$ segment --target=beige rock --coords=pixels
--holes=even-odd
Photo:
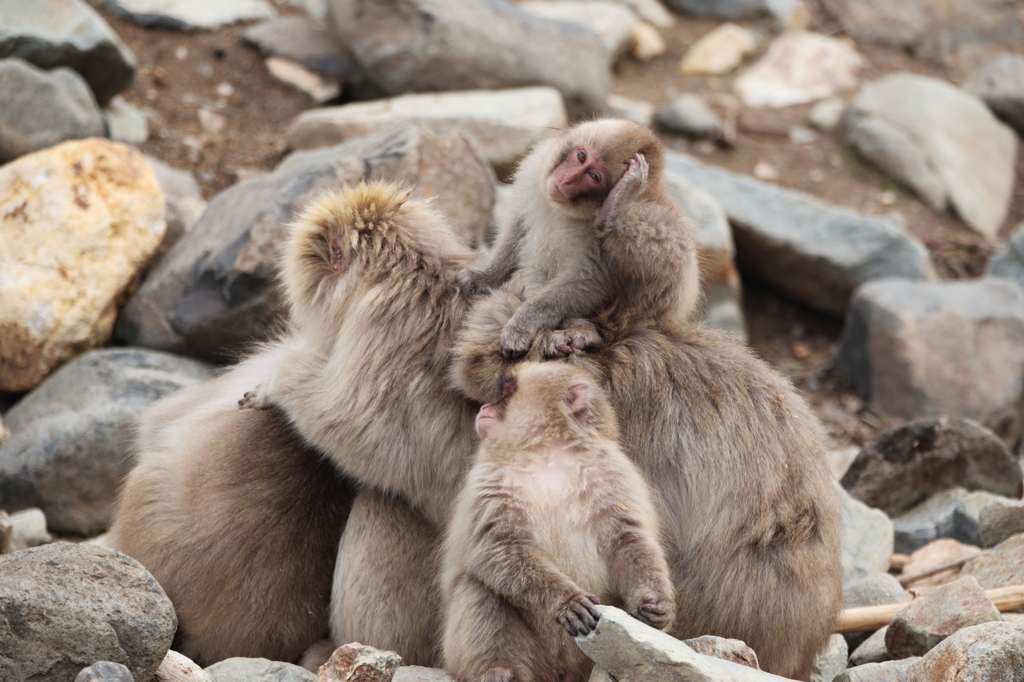
[[[1000,612],[975,579],[969,576],[948,585],[944,585],[928,595],[912,602],[901,610],[892,620],[888,627],[885,637],[886,648],[892,660],[924,655],[942,641],[960,629],[987,622],[1002,620]]]
[[[980,548],[960,542],[950,538],[942,538],[929,543],[913,552],[909,558],[903,569],[903,575],[909,575],[920,571],[961,557],[977,555],[981,552]],[[948,584],[958,579],[962,568],[956,567],[921,579],[907,585],[907,589]]]
[[[785,33],[774,40],[765,56],[745,73],[736,80],[735,89],[749,107],[781,107],[813,101],[831,96],[842,90],[855,87],[857,83],[855,72],[864,62],[849,42],[819,34],[807,32]]]
[[[308,95],[318,104],[322,104],[338,97],[341,92],[341,87],[338,82],[330,80],[294,61],[277,56],[266,58],[265,64],[270,74],[277,79],[291,86]]]
[[[982,587],[986,589],[991,589],[1024,583],[1024,533],[1010,537],[996,547],[970,560],[961,571],[961,576],[974,576]]]
[[[705,35],[691,46],[681,61],[680,68],[684,74],[725,74],[736,68],[756,47],[756,41],[750,31],[734,23],[725,23]]]
[[[647,61],[663,54],[668,50],[664,39],[655,27],[645,22],[640,22],[635,27],[632,34],[632,45],[629,53],[635,58],[641,61]]]
[[[380,650],[357,643],[351,643],[337,648],[327,662],[318,671],[317,682],[391,682],[397,670],[402,664],[402,658],[393,652]]]
[[[158,247],[166,231],[164,198],[151,168],[140,153],[123,144],[92,138],[65,143],[25,156],[0,168],[0,391],[26,391],[40,382],[55,366],[87,350],[101,346],[109,337],[117,312],[116,306],[128,286]]]
[[[445,670],[437,668],[430,668],[418,666],[401,666],[395,672],[391,682],[456,682]]]
[[[175,651],[169,650],[157,671],[154,682],[210,682],[211,678],[205,671],[190,659]]]
[[[198,110],[197,115],[200,125],[204,132],[216,136],[221,134],[227,129],[228,123],[227,117],[223,114],[204,108]]]

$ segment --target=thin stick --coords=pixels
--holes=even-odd
[[[839,634],[843,634],[880,629],[889,623],[895,615],[911,602],[846,609],[840,612],[835,630]],[[1001,612],[1018,610],[1024,607],[1024,584],[986,590],[985,594]]]
[[[898,582],[905,587],[909,584],[923,578],[928,577],[943,571],[961,567],[970,560],[980,555],[982,553],[977,553],[960,557],[938,564],[925,568],[914,573],[903,575],[898,578]]]

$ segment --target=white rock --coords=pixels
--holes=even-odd
[[[690,47],[680,63],[680,69],[685,74],[709,74],[716,75],[728,73],[737,67],[747,55],[754,51],[756,43],[752,32],[734,23],[725,23],[703,36]]]
[[[652,102],[632,99],[616,95],[609,95],[607,103],[609,112],[612,116],[633,121],[641,125],[649,127],[653,124],[655,113],[655,108]]]
[[[10,515],[13,526],[13,532],[11,544],[12,551],[34,547],[52,542],[53,538],[48,531],[46,517],[43,511],[37,508],[21,510]]]
[[[115,141],[138,145],[148,140],[148,122],[145,114],[121,96],[115,96],[103,111],[109,138]]]
[[[834,129],[840,121],[846,109],[846,105],[841,99],[835,98],[829,98],[816,103],[809,112],[809,120],[812,126],[823,131],[828,131]]]
[[[862,64],[861,56],[845,41],[810,32],[797,32],[782,35],[773,42],[764,58],[736,80],[735,88],[747,106],[758,107],[783,107],[812,101],[830,96],[842,90],[855,87],[857,83],[855,72]]]
[[[204,108],[198,110],[197,115],[201,128],[207,133],[211,135],[219,135],[227,129],[228,121],[227,117],[223,114]]]
[[[107,6],[116,13],[126,17],[143,26],[161,27],[181,30],[212,29],[239,22],[273,18],[278,14],[268,0],[107,0]]]
[[[310,96],[316,103],[321,104],[337,98],[341,92],[341,87],[338,82],[330,80],[294,61],[279,57],[268,57],[265,62],[267,68],[272,76]]]
[[[638,22],[634,28],[631,40],[630,55],[641,61],[648,61],[653,58],[665,54],[667,47],[664,39],[655,27],[645,22]]]

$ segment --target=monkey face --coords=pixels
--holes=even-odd
[[[602,158],[595,146],[587,142],[582,142],[570,148],[559,165],[549,175],[547,183],[547,194],[553,201],[560,203],[570,203],[589,200],[599,204],[607,195],[613,183],[608,182],[612,176],[606,159]]]

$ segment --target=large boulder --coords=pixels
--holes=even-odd
[[[34,153],[0,167],[0,339],[0,391],[26,391],[39,383],[54,367],[87,350],[103,345],[110,336],[118,305],[129,285],[159,247],[166,231],[164,198],[152,170],[140,153],[123,144],[92,138],[80,141],[71,141]]]
[[[1024,534],[1018,534],[1010,537],[989,551],[983,553],[966,563],[961,572],[961,576],[973,576],[983,588],[988,589],[1024,584]]]
[[[211,378],[210,368],[196,361],[145,349],[113,348],[90,352],[63,366],[5,414],[12,438],[0,447],[0,507],[12,511],[35,506],[44,509],[50,530],[87,535],[102,532],[108,526],[123,477],[135,466],[132,455],[137,416],[147,405],[180,387]]]
[[[939,680],[946,682],[1024,682],[1024,627],[1006,622],[994,621],[963,628],[947,638],[922,658],[914,662],[905,672],[900,682],[931,682]]]
[[[273,18],[277,14],[272,4],[266,0],[218,0],[214,3],[207,0],[105,0],[105,4],[115,13],[143,26],[166,28],[187,31],[202,29],[213,29],[239,22]]]

